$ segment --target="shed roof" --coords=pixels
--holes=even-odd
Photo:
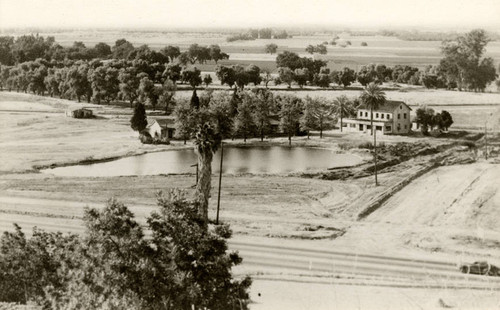
[[[389,112],[391,113],[398,107],[402,104],[409,108],[411,110],[412,110],[405,102],[401,101],[391,100],[387,100],[384,104],[380,105],[378,109],[374,110],[376,113],[377,111],[384,112]],[[358,109],[364,109],[369,110],[369,108],[367,108],[365,104],[361,104]]]

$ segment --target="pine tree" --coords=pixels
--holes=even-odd
[[[147,125],[147,121],[145,109],[143,104],[141,103],[140,103],[135,106],[134,113],[131,119],[131,128],[136,131],[140,132],[144,130],[145,129]]]

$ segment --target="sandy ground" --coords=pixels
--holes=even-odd
[[[308,309],[315,310],[338,309],[353,310],[365,309],[372,310],[441,309],[445,308],[462,309],[500,309],[499,291],[479,291],[444,289],[440,290],[426,289],[362,286],[341,285],[326,283],[309,283],[305,286],[303,283],[265,280],[257,280],[252,284],[251,295],[252,303],[249,309],[256,310],[285,310],[304,310]]]

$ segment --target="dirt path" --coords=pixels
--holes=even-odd
[[[393,196],[381,207],[358,225],[353,226],[339,241],[346,244],[350,242],[360,242],[368,248],[372,248],[382,252],[387,248],[398,249],[402,251],[419,249],[434,252],[442,252],[459,254],[457,261],[471,259],[480,255],[489,256],[492,260],[500,262],[500,226],[497,222],[500,218],[500,165],[485,162],[466,165],[447,166],[438,168],[415,180]]]

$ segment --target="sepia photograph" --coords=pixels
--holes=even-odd
[[[500,309],[500,1],[494,0],[65,0],[0,0],[0,310],[491,310]]]

